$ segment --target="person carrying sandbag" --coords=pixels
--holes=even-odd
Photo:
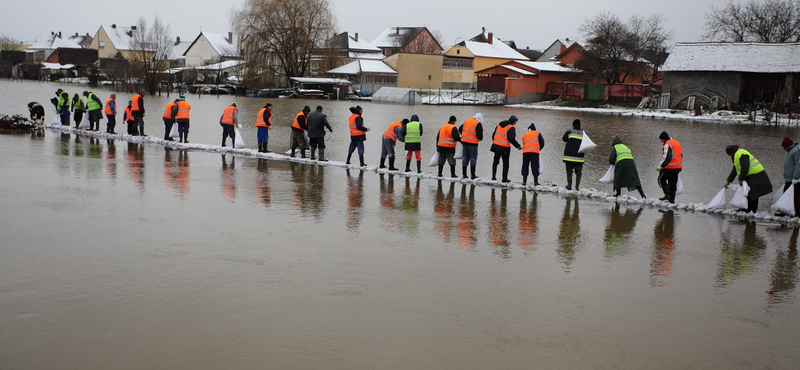
[[[799,180],[800,182],[800,145],[788,137],[784,137],[781,145],[786,152],[784,155],[784,183],[783,190],[784,192],[795,183],[794,196],[794,202],[795,214],[792,216],[797,216],[798,212],[800,209],[800,193],[796,185]]]
[[[730,145],[726,147],[726,152],[731,158],[733,163],[733,167],[724,186],[726,189],[737,176],[740,186],[744,180],[746,181],[750,189],[747,195],[748,206],[745,211],[756,213],[758,208],[758,198],[772,192],[772,185],[764,168],[757,159],[748,152],[737,145]]]
[[[646,198],[642,188],[641,183],[631,150],[623,143],[619,136],[615,136],[612,143],[613,148],[609,157],[609,163],[614,165],[614,173],[613,188],[616,193],[616,196],[620,196],[621,190],[623,187],[628,189],[628,191],[637,190],[642,198]]]

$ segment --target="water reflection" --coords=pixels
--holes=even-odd
[[[57,153],[62,156],[69,156],[70,154],[70,134],[66,133],[61,133],[60,138],[60,144],[58,148],[58,152]]]
[[[394,189],[394,182],[395,176],[389,174],[379,173],[380,191],[380,205],[381,211],[379,215],[381,222],[382,229],[393,232],[397,232],[398,230],[397,218],[395,214],[397,210],[396,205]]]
[[[357,171],[358,175],[354,179],[351,175],[350,169],[347,169],[348,192],[347,197],[348,202],[347,209],[347,218],[346,225],[350,231],[357,231],[361,221],[363,201],[363,193],[364,171],[359,170]]]
[[[293,185],[293,201],[296,207],[304,214],[312,214],[319,222],[324,206],[324,168],[321,166],[310,166],[291,162],[289,163]]]
[[[259,158],[257,161],[257,171],[256,182],[255,186],[258,197],[257,199],[259,203],[263,204],[264,206],[268,206],[271,202],[271,190],[269,178],[269,174],[268,165],[269,161],[267,159]]]
[[[166,187],[182,197],[188,194],[189,187],[188,183],[189,177],[189,160],[187,151],[179,150],[173,150],[169,148],[165,148],[164,163],[164,174]]]
[[[638,206],[635,211],[626,206],[623,213],[621,210],[622,204],[616,203],[613,207],[609,215],[610,219],[609,225],[605,230],[604,242],[605,250],[604,257],[608,260],[613,260],[624,256],[629,253],[630,239],[631,234],[643,209]]]
[[[107,150],[105,156],[106,175],[113,183],[117,177],[116,148],[116,141],[112,139],[107,139]]]
[[[226,154],[222,154],[221,157],[222,162],[221,173],[221,189],[225,197],[232,203],[235,201],[236,193],[235,169],[235,156],[232,155],[229,162]]]
[[[401,225],[402,225],[402,229],[406,235],[412,236],[417,234],[419,221],[418,219],[419,207],[420,178],[418,176],[414,181],[414,186],[412,190],[411,177],[405,177],[405,186],[402,201],[402,207],[404,215]]]
[[[443,180],[438,180],[437,189],[434,204],[434,214],[435,218],[434,223],[434,228],[443,242],[450,243],[453,226],[453,222],[455,182],[447,181],[447,187],[448,189],[445,195]]]
[[[103,147],[100,143],[100,139],[95,137],[89,137],[89,144],[87,157],[92,158],[98,159],[102,158]]]
[[[457,229],[460,249],[468,251],[474,251],[477,243],[476,229],[477,229],[475,220],[476,216],[475,205],[475,185],[471,184],[462,184],[460,195],[460,201],[458,211],[458,222]]]
[[[777,243],[775,262],[770,277],[770,287],[767,292],[768,296],[768,304],[772,306],[791,302],[794,298],[793,293],[797,285],[798,279],[797,254],[798,234],[800,233],[800,229],[796,228],[788,229],[780,229],[775,232],[775,238]]]
[[[522,194],[520,201],[519,222],[519,236],[518,243],[525,254],[535,251],[535,247],[538,230],[537,227],[537,193],[533,193],[529,194],[526,190]],[[529,204],[527,198],[530,194],[531,200]]]
[[[75,135],[75,137],[73,149],[73,155],[76,157],[82,157],[84,156],[84,152],[83,139],[80,135]]]
[[[145,189],[144,172],[145,168],[144,155],[144,146],[137,143],[129,142],[126,154],[126,167],[129,178],[142,193]]]
[[[656,286],[663,287],[669,285],[668,279],[672,273],[672,269],[674,254],[676,250],[675,229],[675,213],[670,209],[669,211],[662,211],[662,217],[656,224],[653,231],[653,250],[650,267],[650,286]]]
[[[489,225],[488,230],[489,243],[493,246],[494,253],[502,258],[507,259],[511,257],[508,237],[507,202],[507,189],[500,190],[500,200],[498,201],[496,195],[496,189],[492,188],[490,196]]]
[[[581,237],[581,231],[579,213],[579,203],[577,198],[568,196],[565,200],[565,204],[561,222],[559,226],[558,241],[558,252],[559,260],[564,266],[566,272],[570,272],[572,262],[574,262],[576,250]]]
[[[721,234],[721,245],[718,265],[717,282],[718,286],[727,286],[738,278],[752,273],[757,267],[759,261],[763,255],[767,244],[763,238],[756,233],[756,222],[745,222],[729,221],[727,231]]]

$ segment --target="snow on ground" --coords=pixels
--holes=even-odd
[[[296,162],[314,165],[340,167],[385,173],[389,173],[400,176],[421,178],[466,183],[471,183],[477,186],[485,186],[552,194],[558,196],[574,196],[604,202],[613,202],[667,210],[721,214],[732,218],[757,222],[765,222],[778,223],[790,226],[800,225],[800,218],[784,216],[785,217],[771,215],[765,212],[754,213],[745,213],[736,209],[717,209],[709,208],[703,203],[682,203],[674,204],[650,198],[639,198],[632,196],[624,195],[616,197],[609,193],[592,188],[576,190],[567,190],[564,186],[548,185],[524,185],[520,183],[503,183],[496,180],[478,179],[464,179],[456,177],[440,177],[430,173],[423,173],[395,171],[369,166],[361,167],[357,165],[334,161],[322,162],[305,158],[292,157],[276,153],[261,153],[256,150],[245,148],[236,148],[197,143],[181,143],[150,136],[133,136],[125,134],[113,134],[97,131],[89,131],[59,124],[51,123],[44,126],[53,131],[67,132],[79,135],[157,145],[177,149],[222,153],[229,153],[241,156]]]

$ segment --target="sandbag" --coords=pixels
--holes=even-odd
[[[57,110],[54,110],[54,117],[52,123],[51,121],[51,125],[61,125],[60,114]]]
[[[578,153],[584,153],[584,151],[590,150],[596,148],[597,145],[592,141],[586,133],[584,130],[580,146],[578,150]]]
[[[539,175],[542,175],[543,173],[543,162],[542,157],[543,156],[539,155],[539,165],[538,169],[539,171]]]
[[[235,148],[242,148],[246,145],[245,144],[238,129],[239,128],[234,127],[235,132],[234,147]]]
[[[795,215],[794,198],[794,186],[790,185],[787,190],[784,191],[782,195],[775,204],[771,206],[773,209],[781,213],[794,216]]]
[[[730,206],[740,209],[748,209],[748,204],[747,195],[749,192],[749,187],[745,181],[743,181],[741,186],[737,188],[730,202]]]
[[[454,159],[462,159],[463,157],[463,146],[458,144],[454,155]]]
[[[783,194],[785,185],[780,187],[779,188],[779,189],[774,192],[770,199],[769,204],[772,205],[776,204],[777,202]]]
[[[614,165],[610,165],[608,169],[604,175],[599,180],[599,182],[609,184],[613,183],[614,179],[614,175],[615,167]]]
[[[81,121],[78,126],[79,129],[84,129],[89,128],[89,122],[88,117],[90,113],[87,110],[83,116]]]
[[[678,174],[677,182],[676,187],[676,195],[678,195],[682,194],[684,189],[683,188],[682,180],[681,179],[680,174]]]
[[[726,201],[725,193],[726,189],[724,188],[719,191],[709,203],[707,207],[705,208],[710,209],[723,209],[727,208]]]
[[[178,137],[180,136],[177,123],[173,123],[170,130],[169,137],[172,138]],[[238,133],[237,136],[238,138]]]
[[[432,167],[438,166],[439,156],[439,152],[437,151],[435,151],[433,156],[432,157],[430,163],[429,161],[429,166]]]

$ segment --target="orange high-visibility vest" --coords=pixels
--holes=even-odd
[[[174,102],[170,102],[165,106],[165,110],[162,116],[164,118],[170,120],[172,119],[171,111],[173,106],[177,103]]]
[[[132,122],[134,121],[134,117],[132,115],[131,107],[126,107],[125,109],[125,113],[126,121]]]
[[[397,137],[395,133],[395,129],[398,127],[402,126],[402,121],[397,121],[390,124],[390,125],[383,134],[384,139],[385,138],[390,139],[394,142],[398,141],[397,140]]]
[[[540,131],[534,130],[528,132],[522,137],[523,145],[522,143],[523,149],[523,153],[540,153],[539,132]]]
[[[508,140],[507,133],[512,126],[513,125],[509,124],[503,127],[498,124],[495,134],[493,137],[493,144],[495,144],[503,147],[510,148],[510,144]]]
[[[116,102],[114,101],[116,100],[110,97],[105,101],[105,107],[104,112],[107,116],[110,115],[115,115],[116,113],[111,109],[110,102],[112,101]]]
[[[178,106],[178,110],[176,115],[176,119],[179,120],[189,120],[190,118],[190,112],[191,106],[185,101],[182,100],[175,104],[179,105]]]
[[[131,112],[134,112],[141,111],[141,109],[139,106],[139,99],[143,97],[139,94],[137,94],[133,97],[132,101]]]
[[[360,136],[365,135],[365,132],[358,129],[356,123],[356,118],[360,117],[360,115],[354,113],[350,116],[349,120],[350,136]]]
[[[667,169],[682,169],[682,150],[681,146],[679,142],[673,139],[670,139],[665,142],[672,150],[672,157],[668,165],[663,168]]]
[[[266,123],[263,118],[264,114],[267,109],[268,108],[263,108],[259,111],[255,125],[257,127],[265,127],[270,128],[272,119],[271,113],[268,120],[269,124]]]
[[[480,121],[473,117],[468,119],[464,121],[462,130],[461,135],[461,142],[471,144],[478,144],[479,140],[477,136],[477,126]]]
[[[292,124],[292,127],[296,129],[305,131],[300,125],[298,120],[301,115],[305,117],[306,123],[307,126],[307,117],[303,111],[302,111],[296,115]]]
[[[221,122],[223,124],[234,125],[234,112],[239,112],[238,108],[231,105],[224,110]]]
[[[437,146],[445,147],[450,148],[456,148],[456,142],[452,135],[452,130],[455,126],[451,123],[446,123],[440,128],[438,137],[438,141]]]

